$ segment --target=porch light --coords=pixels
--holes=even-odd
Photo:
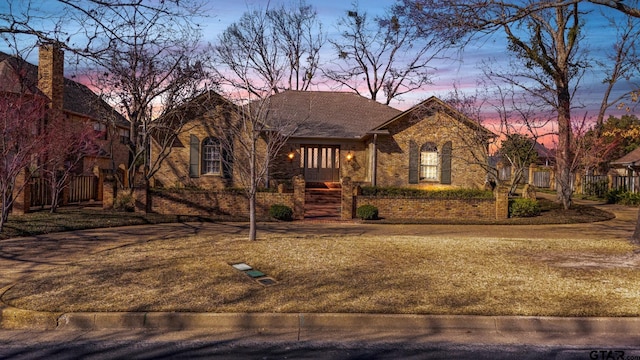
[[[349,161],[351,161],[352,160],[354,156],[351,152],[352,151],[349,151],[346,156],[346,160]]]
[[[295,157],[295,153],[291,150],[287,155],[287,157],[289,161],[293,161]]]

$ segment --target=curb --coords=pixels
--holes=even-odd
[[[348,337],[367,337],[385,335],[384,339],[402,339],[449,334],[521,336],[565,337],[586,339],[615,338],[640,339],[640,318],[574,318],[513,316],[428,315],[380,314],[298,313],[187,313],[165,312],[91,312],[65,313],[41,312],[5,307],[0,310],[0,328],[8,330],[49,330],[72,331],[126,330],[172,331],[190,331],[205,330],[212,333],[240,333],[248,335],[280,335],[290,336],[292,340],[307,340],[329,335],[336,338]]]

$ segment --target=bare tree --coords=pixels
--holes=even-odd
[[[70,121],[62,116],[48,116],[43,132],[47,148],[41,159],[42,165],[39,171],[49,184],[51,191],[51,213],[56,212],[62,191],[69,186],[70,179],[82,166],[84,161],[89,158],[95,158],[99,153],[100,149],[97,143],[97,138],[102,135],[95,131],[91,123],[78,121]]]
[[[361,12],[355,4],[353,9],[348,11],[346,16],[339,20],[338,27],[341,31],[339,39],[330,40],[337,54],[338,60],[330,67],[325,70],[325,75],[330,79],[360,95],[389,104],[392,100],[400,98],[402,95],[421,88],[433,82],[431,72],[436,72],[430,63],[440,54],[439,39],[424,31],[418,31],[407,22],[402,21],[400,17],[394,15],[371,19],[366,12]]]
[[[622,80],[628,81],[640,71],[640,55],[638,52],[636,41],[640,35],[640,23],[639,19],[631,17],[627,17],[622,20],[622,24],[619,24],[620,20],[614,17],[608,17],[611,27],[617,30],[616,42],[612,47],[612,52],[608,54],[607,59],[602,61],[596,61],[597,65],[605,70],[606,77],[603,81],[606,86],[596,121],[596,131],[599,133],[605,119],[606,111],[610,108],[620,103],[623,99],[628,98],[632,91],[625,92],[611,99],[611,96],[614,89]]]
[[[401,0],[397,6],[403,14],[407,14],[417,28],[424,28],[438,33],[453,43],[464,46],[477,37],[489,33],[503,33],[509,41],[509,48],[522,65],[516,68],[520,71],[511,78],[532,96],[544,100],[549,108],[556,112],[557,139],[558,143],[556,160],[557,166],[558,198],[566,209],[570,206],[572,193],[571,180],[571,166],[576,162],[571,148],[572,140],[572,126],[571,121],[573,98],[582,73],[589,62],[580,54],[579,46],[586,28],[584,24],[585,14],[581,9],[581,4],[587,1],[502,1],[498,2],[449,0],[444,2],[438,1],[423,1]],[[635,1],[629,6],[620,2],[588,1],[590,3],[612,7],[632,16],[640,15]]]
[[[206,70],[207,53],[201,46],[198,28],[189,17],[176,16],[171,2],[162,2],[159,8],[133,7],[121,9],[116,18],[111,19],[112,26],[108,37],[101,39],[109,44],[99,55],[91,58],[91,63],[98,69],[88,74],[95,88],[100,89],[102,97],[124,115],[130,123],[128,147],[130,152],[129,183],[131,187],[142,180],[146,186],[169,153],[176,136],[186,121],[184,105],[207,87],[208,75]],[[151,141],[158,143],[158,153],[150,154]],[[143,179],[135,179],[140,169]],[[197,7],[190,10],[196,11]]]
[[[290,137],[304,121],[305,112],[301,108],[301,117],[297,120],[283,119],[277,116],[277,112],[273,109],[269,98],[250,97],[247,104],[238,108],[235,115],[227,117],[234,120],[214,125],[218,127],[218,132],[227,135],[220,139],[224,152],[223,160],[228,168],[233,168],[233,174],[234,180],[239,182],[244,190],[249,202],[249,215],[250,219],[249,240],[256,240],[257,236],[256,201],[256,195],[260,188],[268,186],[269,172],[273,160],[279,153]]]
[[[228,27],[219,37],[219,41],[214,50],[217,73],[220,82],[233,88],[242,89],[253,96],[262,96],[287,90],[308,90],[314,83],[320,63],[320,51],[325,41],[325,36],[315,10],[303,0],[294,5],[285,6],[272,10],[257,9],[245,12],[239,20]]]
[[[0,226],[1,231],[18,196],[28,184],[32,174],[38,170],[41,164],[36,159],[40,158],[46,151],[48,146],[42,128],[48,110],[47,107],[48,99],[36,89],[36,85],[29,75],[26,68],[22,66],[25,62],[14,58],[5,61],[3,65],[11,67],[3,72],[2,77],[3,87],[0,92],[0,130],[2,134],[0,141],[0,195],[1,199]]]

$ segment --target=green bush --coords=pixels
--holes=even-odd
[[[132,193],[127,191],[119,192],[114,200],[114,204],[113,205],[116,210],[131,212],[135,211],[135,199]]]
[[[386,197],[422,198],[439,199],[475,199],[479,198],[488,199],[495,197],[491,191],[470,189],[458,189],[436,190],[427,190],[411,188],[391,187],[361,187],[361,194],[365,196]]]
[[[514,199],[510,201],[510,213],[511,217],[531,217],[536,216],[540,214],[540,207],[537,201],[532,199],[518,198],[520,199]]]
[[[270,216],[278,220],[286,221],[290,221],[293,220],[293,210],[289,207],[285,205],[279,204],[275,204],[270,207],[269,212]]]
[[[378,208],[372,205],[363,205],[359,207],[358,207],[356,211],[356,216],[361,219],[364,220],[374,220],[378,219]]]
[[[615,204],[619,202],[621,197],[624,192],[625,191],[619,190],[610,190],[605,194],[605,198],[608,204]]]
[[[632,206],[636,206],[640,205],[640,193],[625,192],[621,194],[620,193],[619,199],[617,202],[623,205]]]

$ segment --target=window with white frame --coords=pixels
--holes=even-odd
[[[211,137],[207,137],[202,143],[202,165],[201,169],[203,174],[214,174],[218,175],[221,174],[222,168],[221,148],[220,143],[218,139]]]

